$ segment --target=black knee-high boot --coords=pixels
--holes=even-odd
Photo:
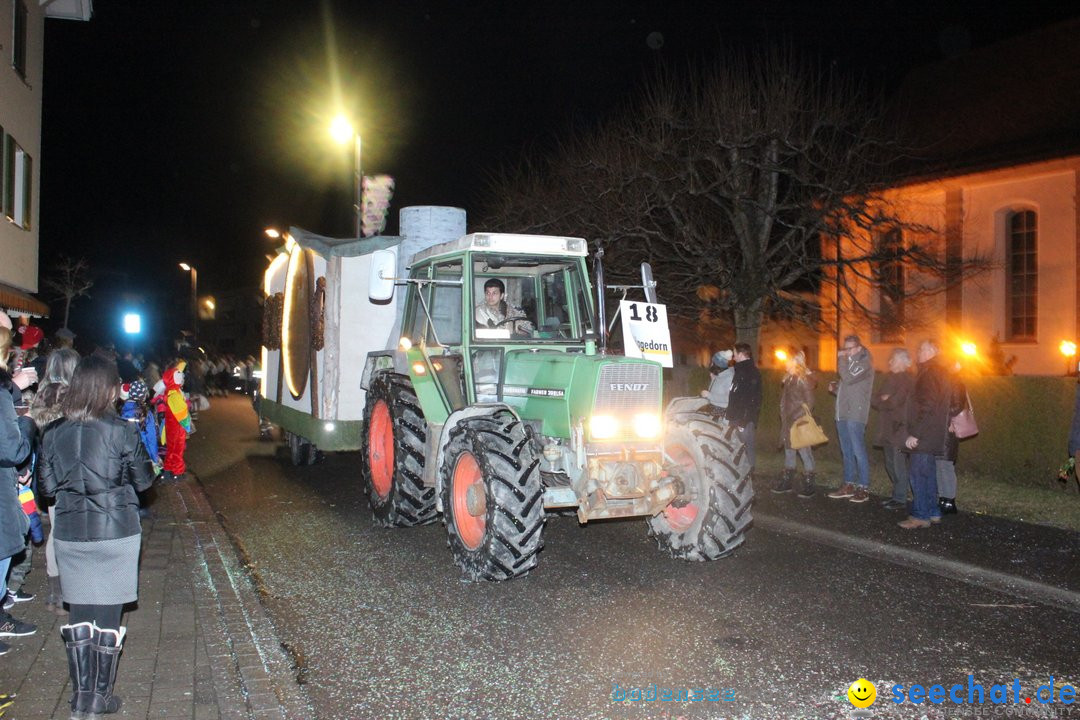
[[[93,644],[93,624],[88,621],[71,625],[61,626],[60,632],[65,644],[73,693],[70,704],[74,717],[81,717],[88,707],[93,693],[95,658]]]
[[[107,714],[117,712],[121,706],[121,699],[113,694],[113,690],[118,662],[127,628],[111,629],[98,628],[94,626],[93,649],[96,661],[92,697],[86,712],[93,714]]]

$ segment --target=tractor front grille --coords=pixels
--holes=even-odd
[[[657,365],[630,363],[613,363],[601,367],[594,403],[594,414],[612,415],[620,419],[621,432],[614,440],[635,440],[630,420],[639,413],[659,413],[662,393],[661,382],[661,368]]]

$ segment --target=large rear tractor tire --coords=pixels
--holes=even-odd
[[[375,375],[368,390],[364,416],[362,456],[364,472],[364,487],[375,521],[384,527],[405,527],[425,524],[435,520],[435,488],[423,486],[423,470],[425,457],[426,421],[409,379],[401,375],[386,372]]]
[[[666,549],[674,558],[696,561],[714,560],[728,555],[744,541],[744,534],[752,519],[753,490],[748,459],[735,427],[722,419],[714,422],[700,416],[684,415],[669,418],[665,452],[673,463],[668,465],[668,472],[682,483],[686,493],[648,521],[651,536],[655,537],[661,549]]]
[[[542,546],[542,532],[545,516],[539,458],[522,424],[512,412],[505,408],[496,408],[489,414],[465,419],[451,429],[440,470],[443,516],[448,534],[448,542],[455,561],[469,579],[499,581],[524,575],[536,565],[538,552]]]

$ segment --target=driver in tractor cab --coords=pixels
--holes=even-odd
[[[505,328],[515,335],[528,337],[534,329],[533,323],[528,319],[524,310],[518,306],[509,305],[505,300],[505,286],[502,280],[495,278],[491,278],[484,283],[484,301],[475,307],[475,322],[478,327],[491,328]]]

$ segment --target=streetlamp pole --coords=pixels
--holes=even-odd
[[[362,206],[363,198],[361,152],[361,137],[358,131],[354,135],[354,152],[355,156],[354,169],[355,201],[355,235],[358,240],[362,237]]]
[[[353,145],[354,162],[353,167],[354,193],[355,235],[358,239],[362,237],[362,204],[363,198],[361,152],[362,144],[360,133],[343,114],[339,114],[333,120],[330,126],[330,132],[332,136],[339,144],[344,145],[351,140]]]
[[[190,303],[192,314],[192,331],[196,340],[198,336],[198,318],[197,295],[197,269],[193,266],[186,263],[179,263],[180,268],[190,272],[191,286],[191,294]]]

